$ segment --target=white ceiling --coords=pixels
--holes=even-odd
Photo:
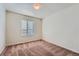
[[[69,3],[70,4],[66,3],[43,3],[41,4],[41,8],[39,10],[35,10],[33,7],[33,3],[6,3],[5,6],[7,10],[11,10],[12,11],[17,12],[28,15],[37,17],[42,18],[44,18],[50,15],[62,10],[72,6],[73,5],[75,4]]]

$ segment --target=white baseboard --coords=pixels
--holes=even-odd
[[[3,51],[4,51],[5,47],[0,50],[0,56]]]
[[[20,44],[29,42],[39,40],[41,39],[34,39],[36,40],[31,40],[23,42],[19,42],[11,44],[7,44],[6,46],[10,46]]]
[[[47,39],[42,39],[52,44],[54,44],[61,47],[71,51],[79,54],[79,51],[77,51],[73,49],[66,47],[55,42],[50,41],[46,38]]]

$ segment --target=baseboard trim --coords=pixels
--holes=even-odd
[[[1,53],[0,56],[3,56],[3,52],[4,54],[7,48],[6,46]]]
[[[69,51],[75,53],[79,55],[79,53],[76,52],[66,48],[58,45],[50,42],[44,39],[41,39],[46,42],[57,46],[61,48]]]
[[[43,40],[41,39],[37,39],[39,40],[34,40],[26,42],[20,43],[9,45],[5,46],[8,47],[16,45],[21,45],[21,44],[33,42]]]

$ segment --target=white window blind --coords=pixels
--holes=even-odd
[[[27,29],[28,32],[29,37],[30,36],[34,34],[34,22],[32,21],[28,21],[27,24],[28,22],[27,26],[28,25],[27,27],[28,31]]]
[[[33,36],[34,34],[34,21],[30,20],[21,20],[21,28],[22,36]]]

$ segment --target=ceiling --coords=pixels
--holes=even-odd
[[[62,10],[70,7],[75,4],[69,3],[41,3],[41,8],[39,10],[35,10],[33,7],[33,3],[7,3],[5,4],[4,4],[7,10],[8,10],[21,13],[24,14],[37,17],[42,18],[44,18],[50,15]]]

